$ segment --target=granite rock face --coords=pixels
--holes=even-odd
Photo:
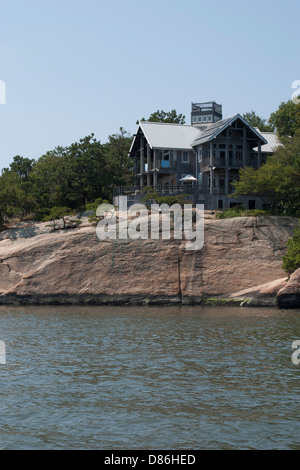
[[[208,217],[205,220],[205,245],[200,251],[187,251],[185,240],[98,240],[95,227],[86,223],[78,228],[52,232],[42,224],[26,224],[0,234],[0,303],[44,304],[81,303],[99,304],[112,303],[118,304],[133,303],[180,303],[187,304],[200,303],[205,296],[226,295],[285,278],[281,266],[287,241],[298,222],[297,219],[285,217],[238,218],[221,220]]]
[[[292,274],[290,278],[286,283],[286,285],[281,288],[277,294],[276,298],[279,308],[300,308],[300,268]]]

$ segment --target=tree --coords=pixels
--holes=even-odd
[[[104,151],[107,162],[107,167],[112,186],[124,186],[132,184],[133,174],[133,162],[128,156],[132,140],[132,138],[128,132],[121,127],[120,126],[119,132],[108,137],[108,142],[104,146]]]
[[[282,267],[287,274],[290,275],[295,271],[300,268],[300,228],[296,227],[292,238],[288,240],[287,246],[288,248],[287,252],[285,256],[283,256],[283,262]]]
[[[103,197],[107,198],[111,192],[111,183],[109,177],[108,164],[103,145],[94,138],[94,133],[76,142],[67,147],[58,147],[42,156],[37,162],[33,171],[34,186],[39,208],[39,216],[42,217],[48,213],[51,207],[68,207],[78,210],[84,208],[85,204],[93,201],[98,197]]]
[[[37,218],[42,218],[48,213],[50,208],[56,206],[64,206],[66,203],[68,192],[68,182],[66,176],[66,166],[65,162],[66,148],[58,147],[53,150],[48,152],[40,157],[34,166],[32,174],[33,190],[37,203],[36,214]]]
[[[269,199],[272,201],[271,209],[274,214],[283,215],[300,216],[300,134],[296,134],[292,139],[283,139],[284,145],[279,147],[275,153],[268,158],[267,162],[258,169],[247,167],[240,170],[238,180],[234,182],[235,191],[234,195],[255,195],[261,197],[267,203]]]
[[[0,192],[2,204],[2,211],[4,211],[7,216],[17,216],[22,219],[23,217],[34,210],[36,202],[33,192],[32,172],[34,161],[23,157],[15,156],[9,168],[3,169],[1,178],[0,179]]]
[[[274,124],[269,123],[266,119],[263,119],[260,117],[252,110],[251,112],[245,113],[243,114],[243,118],[253,127],[257,127],[262,132],[274,132],[275,128]]]
[[[71,207],[77,208],[84,207],[86,203],[94,200],[98,197],[109,198],[111,195],[111,182],[109,178],[108,162],[102,144],[94,138],[93,132],[91,135],[87,136],[72,144],[66,150],[65,160],[66,168],[66,177],[68,184],[68,194],[67,198]]]
[[[296,104],[291,100],[286,103],[282,102],[279,107],[277,111],[271,114],[269,121],[275,127],[279,137],[289,136],[293,137],[300,129],[300,104]]]
[[[73,210],[67,207],[56,207],[56,206],[51,208],[49,215],[44,218],[44,221],[52,221],[53,223],[53,228],[56,229],[56,220],[61,219],[62,219],[63,223],[63,227],[65,230],[66,226],[66,222],[67,222],[65,218],[66,217],[72,214]]]
[[[147,121],[152,122],[170,123],[185,124],[185,116],[181,114],[177,114],[176,110],[174,109],[169,112],[166,112],[162,110],[158,110],[150,115]],[[145,121],[145,118],[142,118],[141,121]]]
[[[32,172],[35,160],[33,159],[25,158],[19,155],[18,155],[13,158],[13,162],[10,165],[10,170],[14,172],[19,176],[22,181],[28,181],[30,177],[31,172]]]

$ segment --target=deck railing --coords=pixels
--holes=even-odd
[[[196,194],[200,191],[200,187],[194,183],[194,186],[172,185],[168,186],[164,186],[160,185],[153,187],[144,186],[144,187],[139,186],[127,187],[118,187],[114,188],[113,192],[114,196],[121,195],[133,196],[144,195],[151,192],[156,192],[160,195],[168,195],[191,194]]]
[[[200,194],[227,195],[228,193],[223,186],[219,187],[215,187],[211,189],[208,185],[199,185],[195,184],[194,186],[181,186],[183,185],[149,187],[145,186],[143,187],[139,186],[127,187],[118,187],[114,188],[113,192],[114,196],[118,196],[123,195],[130,197],[139,196],[143,196],[150,193],[155,191],[160,196],[164,196],[169,195],[174,196],[182,194]],[[232,193],[234,189],[230,188],[230,193]]]

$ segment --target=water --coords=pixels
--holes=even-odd
[[[300,311],[279,311],[271,309],[176,307],[2,307],[0,309],[0,340],[6,344],[6,364],[0,364],[0,449],[230,449],[300,449],[300,367],[292,363],[292,342],[300,338]]]

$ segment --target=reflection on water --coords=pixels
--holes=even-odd
[[[300,449],[299,393],[300,389],[300,366],[292,365],[292,341],[300,338],[300,311],[281,311],[270,309],[178,307],[2,307],[0,309],[0,339],[6,344],[6,364],[0,364],[0,449]]]

